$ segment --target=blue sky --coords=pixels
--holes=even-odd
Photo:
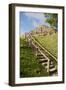
[[[25,32],[29,32],[34,29],[40,25],[44,25],[49,26],[49,24],[45,22],[46,18],[44,14],[43,13],[39,13],[27,12],[20,12],[19,20],[20,18],[19,22],[20,20],[19,24],[20,28],[20,35],[24,34]]]

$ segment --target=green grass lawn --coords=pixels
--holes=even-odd
[[[35,55],[35,54],[32,48],[27,46],[29,45],[28,44],[24,38],[20,38],[20,77],[33,77],[44,76],[48,76],[48,74],[44,68],[39,62],[39,61]]]
[[[58,33],[54,33],[56,34],[43,36],[36,35],[34,36],[37,41],[45,48],[57,58],[58,50]]]

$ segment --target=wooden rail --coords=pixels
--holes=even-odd
[[[36,41],[34,37],[30,35],[29,35],[28,39],[29,45],[31,45],[35,48],[36,54],[36,56],[42,56],[42,58],[39,58],[39,62],[43,65],[45,66],[45,68],[50,75],[51,72],[52,76],[56,71],[57,73],[57,64],[56,65],[52,65],[54,64],[49,62],[52,61],[50,59],[44,52],[44,51],[50,55],[53,59],[52,63],[53,61],[54,63],[54,59],[57,63],[57,60],[51,53],[49,53],[44,47],[40,46],[42,45],[37,42],[39,41]],[[38,51],[40,54],[40,55],[37,53]]]
[[[37,42],[33,36],[31,36],[31,39],[35,41],[36,45],[37,43],[39,47],[40,47],[52,57],[57,61],[57,58],[55,57],[47,50],[42,46],[40,45],[42,44],[38,43],[38,40]]]

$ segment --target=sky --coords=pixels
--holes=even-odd
[[[40,13],[32,12],[20,12],[19,20],[20,18],[19,22],[20,34],[21,35],[22,35],[26,32],[29,32],[34,29],[40,25],[44,25],[49,26],[49,24],[44,21],[46,21],[46,17],[45,17],[44,13]]]

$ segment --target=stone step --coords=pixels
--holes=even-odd
[[[39,61],[49,61],[47,59],[43,58],[44,59],[39,59]]]
[[[45,59],[41,61],[40,59],[39,63],[43,63],[47,62],[47,59]]]
[[[44,63],[46,70],[48,67],[48,63]],[[50,65],[49,68],[50,69],[54,68],[54,65]]]
[[[40,55],[41,54],[38,50],[37,54]]]
[[[43,59],[46,58],[42,55],[37,55],[37,59]]]
[[[42,64],[43,66],[47,66],[47,62],[43,62]]]
[[[50,74],[52,74],[56,72],[57,72],[57,68],[55,67],[49,70]]]
[[[44,56],[42,54],[38,54],[37,52],[37,56]]]
[[[53,64],[48,67],[51,69],[55,67],[55,66]]]

